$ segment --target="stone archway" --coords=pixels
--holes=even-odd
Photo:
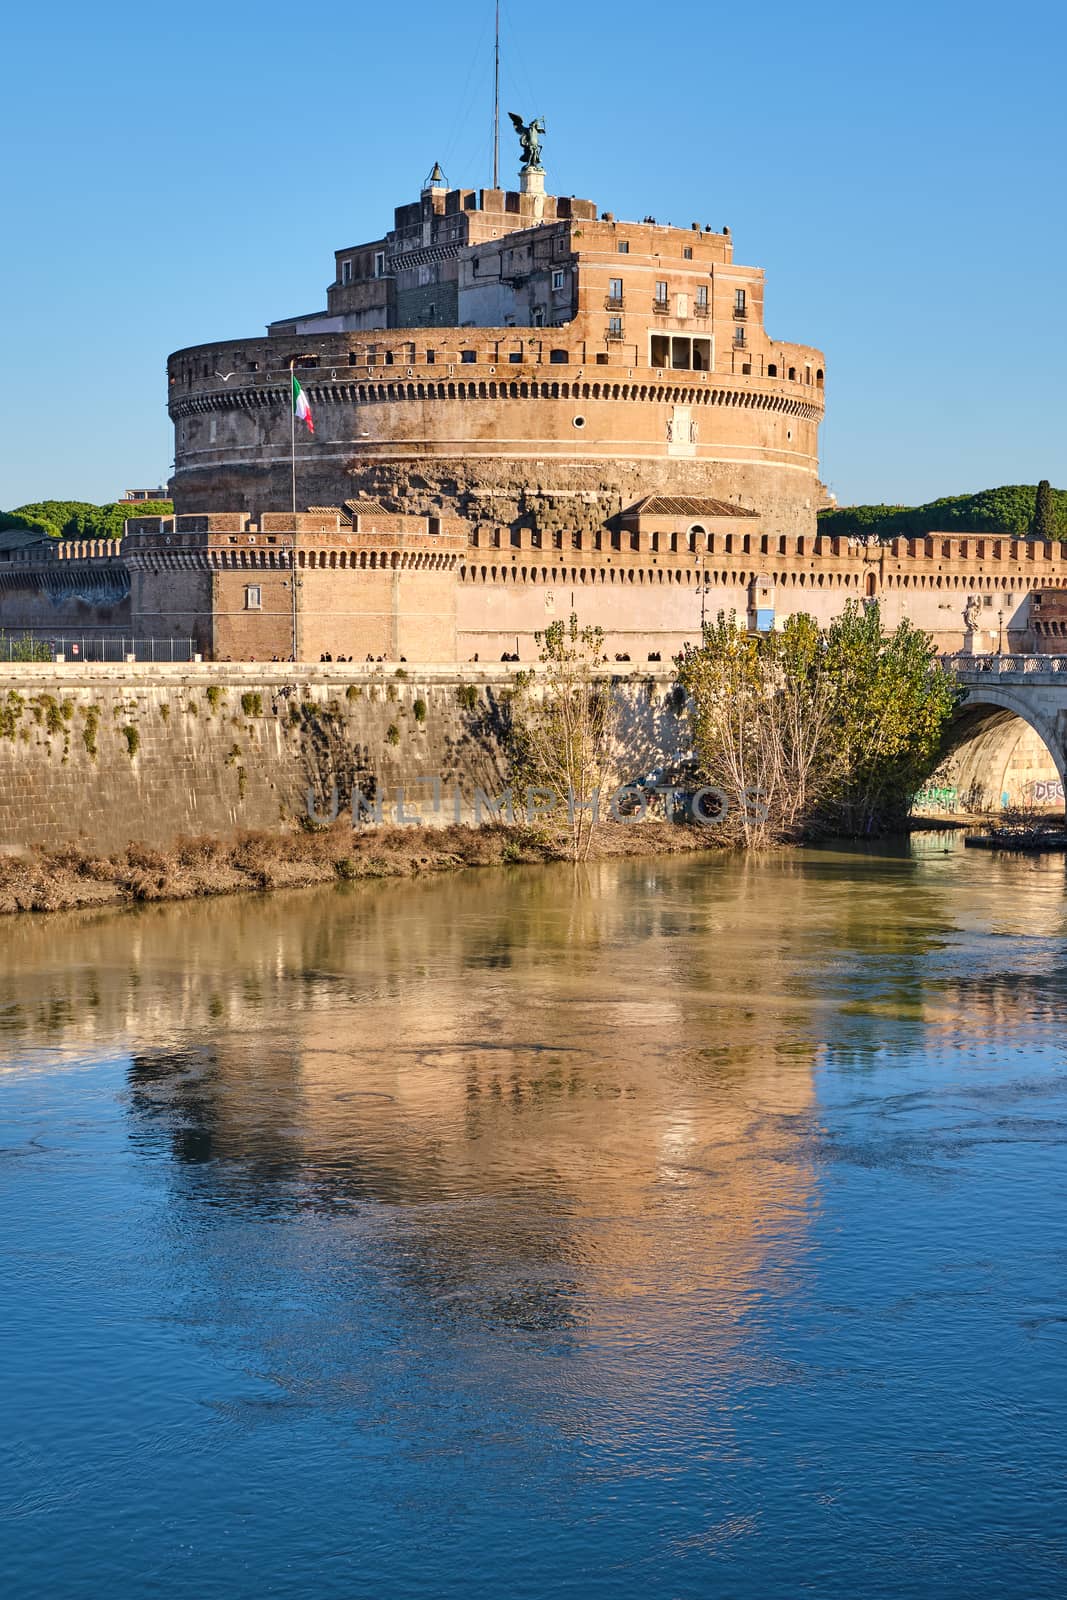
[[[948,755],[925,793],[932,797],[931,809],[964,814],[997,812],[1006,809],[1030,809],[1052,813],[1063,813],[1067,762],[1060,712],[1050,720],[1028,697],[996,685],[969,692],[950,729]]]

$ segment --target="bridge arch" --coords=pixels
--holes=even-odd
[[[948,754],[932,786],[956,791],[958,798],[954,809],[969,812],[993,812],[1005,808],[1026,807],[1063,812],[1067,774],[1067,748],[1064,736],[1065,712],[1053,711],[1042,705],[1040,696],[997,683],[968,686],[968,695],[955,716],[948,735]]]

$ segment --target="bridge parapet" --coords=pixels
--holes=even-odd
[[[1040,681],[1067,680],[1067,655],[1002,654],[986,656],[969,656],[955,655],[941,657],[942,663],[966,684],[983,685],[994,679]]]

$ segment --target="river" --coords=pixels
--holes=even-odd
[[[7,919],[0,963],[0,1386],[0,1520],[6,1592],[18,1600],[214,1596],[697,1600],[706,1597],[1050,1597],[1066,1591],[1067,905],[1063,860],[1001,859],[928,834],[895,848],[801,850],[761,861],[691,857],[502,871],[93,915]]]

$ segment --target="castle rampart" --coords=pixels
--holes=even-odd
[[[826,624],[850,601],[878,601],[890,626],[905,617],[927,630],[944,652],[1040,649],[1059,615],[1048,601],[1032,609],[1031,598],[1067,589],[1067,558],[1063,546],[994,535],[936,535],[882,545],[823,535],[767,533],[752,509],[722,501],[651,496],[624,511],[613,529],[566,525],[552,530],[436,516],[403,516],[366,501],[300,514],[207,513],[131,520],[120,548],[102,541],[97,555],[60,554],[55,541],[0,555],[0,630],[57,633],[72,627],[154,639],[194,639],[205,656],[218,660],[344,657],[450,661],[518,654],[527,663],[538,657],[537,637],[554,618],[571,615],[605,630],[607,655],[668,658],[700,634],[701,618],[729,612],[756,628],[803,610]]]

